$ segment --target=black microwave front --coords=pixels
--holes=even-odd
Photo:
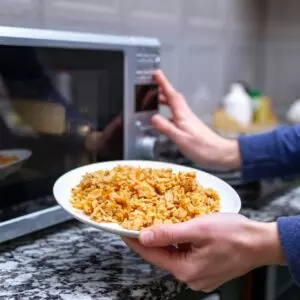
[[[47,205],[45,199],[52,194],[52,186],[56,179],[65,172],[88,163],[113,160],[150,158],[155,140],[150,123],[151,118],[158,108],[158,89],[153,79],[153,71],[160,67],[160,45],[156,39],[137,37],[111,36],[83,33],[4,27],[0,27],[0,225],[40,210],[28,207],[48,207],[55,204],[51,201]],[[23,206],[23,210],[11,209],[16,205]],[[27,201],[34,201],[29,206]]]

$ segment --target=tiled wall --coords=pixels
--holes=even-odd
[[[258,68],[260,62],[261,50],[258,43],[261,36],[264,11],[264,0],[135,0],[0,0],[0,24],[85,31],[120,34],[128,34],[152,36],[158,37],[162,41],[163,49],[162,58],[163,68],[171,80],[187,97],[196,112],[201,115],[211,111],[219,101],[221,97],[228,89],[229,85],[232,81],[242,79],[254,84],[260,83]],[[203,96],[205,89],[208,94]]]
[[[273,96],[277,110],[285,111],[291,103],[300,97],[300,17],[299,19],[300,4],[300,0],[268,0],[268,12],[265,37],[264,68],[264,86],[266,91]]]

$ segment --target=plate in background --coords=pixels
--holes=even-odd
[[[0,180],[2,180],[16,172],[20,169],[24,162],[30,158],[32,154],[33,153],[29,150],[25,149],[13,149],[9,150],[0,150],[0,155],[7,156],[17,156],[19,159],[10,163],[2,165],[0,165]]]
[[[54,185],[53,189],[53,193],[59,205],[76,219],[91,226],[95,227],[101,230],[122,236],[132,237],[137,238],[139,233],[138,231],[128,230],[117,224],[103,223],[98,223],[92,220],[85,214],[72,206],[70,202],[72,189],[79,184],[83,176],[87,173],[103,170],[108,170],[120,165],[126,165],[136,167],[161,169],[164,168],[169,168],[173,170],[173,172],[180,172],[178,171],[188,172],[192,171],[196,172],[198,183],[202,185],[206,188],[212,188],[217,191],[221,199],[220,212],[227,213],[239,213],[241,206],[241,201],[239,196],[234,189],[225,182],[218,178],[212,175],[202,171],[188,167],[178,165],[169,163],[150,161],[137,161],[132,160],[128,161],[118,161],[98,163],[77,168],[65,174],[58,179]]]

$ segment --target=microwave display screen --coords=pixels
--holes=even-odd
[[[79,166],[98,161],[118,160],[123,158],[123,129],[122,122],[123,118],[124,72],[124,62],[123,51],[113,51],[21,46],[0,46],[0,190],[1,206],[14,202],[52,194],[52,187],[56,179],[64,173]]]
[[[136,112],[151,111],[159,110],[158,109],[159,102],[158,97],[158,86],[155,84],[148,84],[142,85],[136,85],[135,90],[136,108]]]

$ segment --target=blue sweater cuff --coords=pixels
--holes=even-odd
[[[281,243],[284,251],[285,256],[288,266],[293,278],[298,285],[300,285],[300,216],[296,217],[285,217],[279,218],[277,222],[278,226]]]
[[[273,132],[271,133],[262,134],[250,136],[243,136],[239,137],[239,145],[241,154],[242,164],[243,177],[246,179],[252,179],[274,177],[274,171],[277,167],[277,160],[278,160],[276,151],[277,147],[277,141],[276,136]]]
[[[291,127],[287,126],[283,126],[270,132],[251,136],[243,136],[238,139],[241,154],[243,175],[247,179],[255,179],[272,178],[285,176],[298,175],[300,170],[300,126],[298,125]]]

